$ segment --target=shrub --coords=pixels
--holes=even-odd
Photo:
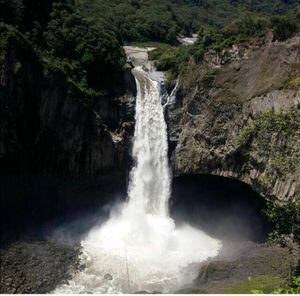
[[[297,25],[295,21],[288,18],[288,17],[275,16],[271,18],[271,29],[274,35],[274,40],[283,41],[291,37],[296,33],[298,29]]]
[[[300,205],[299,201],[292,201],[285,205],[277,205],[270,202],[268,203],[267,208],[264,213],[268,219],[274,226],[274,228],[268,237],[272,240],[277,240],[281,238],[286,235],[292,235],[295,240],[300,244],[300,227],[299,223],[300,215]],[[282,241],[283,245],[286,241]]]

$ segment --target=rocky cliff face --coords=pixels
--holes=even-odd
[[[112,193],[126,190],[127,171],[129,167],[129,150],[134,118],[133,99],[135,91],[134,79],[129,70],[125,71],[123,80],[115,91],[114,98],[108,97],[99,97],[93,94],[88,94],[73,82],[68,80],[64,73],[47,65],[27,41],[20,36],[16,35],[8,41],[7,49],[1,56],[0,99],[1,108],[0,155],[2,190],[1,209],[5,210],[5,217],[12,214],[9,209],[17,206],[21,212],[35,209],[34,215],[53,207],[55,212],[76,203],[75,193],[77,189],[82,190],[84,184],[97,187],[98,201],[105,198],[106,192]],[[87,204],[90,196],[81,197],[80,204]],[[67,195],[66,190],[72,192]],[[17,211],[12,213],[17,216]]]
[[[220,55],[213,51],[206,53],[202,65],[197,65],[191,61],[181,76],[175,103],[167,109],[171,145],[174,149],[171,156],[174,175],[195,174],[211,174],[235,178],[249,184],[259,193],[280,203],[299,197],[300,184],[300,121],[300,91],[299,86],[300,64],[300,35],[284,42],[273,42],[271,35],[250,44],[241,44],[225,50]]]

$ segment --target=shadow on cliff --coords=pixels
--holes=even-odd
[[[0,229],[0,245],[22,238],[38,236],[46,230],[96,210],[126,190],[128,170],[131,160],[130,153],[131,137],[133,133],[134,111],[134,97],[136,93],[135,80],[129,69],[124,69],[115,86],[111,82],[105,95],[91,94],[72,82],[66,73],[46,64],[29,41],[18,33],[9,31],[9,37],[3,55],[3,69],[0,84],[0,112],[1,118],[0,141],[0,184],[1,188]],[[7,32],[6,26],[2,31]],[[99,78],[95,73],[94,78]],[[103,82],[100,78],[99,85]]]
[[[30,176],[26,176],[22,178],[19,176],[2,176],[1,181],[1,215],[0,220],[1,224],[0,245],[3,246],[18,240],[32,240],[44,238],[50,235],[53,231],[57,229],[61,230],[68,227],[70,234],[70,239],[65,237],[64,240],[75,241],[97,223],[108,216],[111,204],[125,197],[126,193],[122,187],[109,183],[104,180],[99,180],[85,184],[81,184],[52,177]]]
[[[190,175],[173,178],[172,195],[170,203],[171,209],[171,214],[177,223],[187,222],[202,229],[207,233],[219,239],[237,241],[250,240],[258,242],[264,242],[271,227],[261,212],[265,207],[265,201],[259,194],[255,192],[247,185],[239,181],[227,178],[209,175]]]

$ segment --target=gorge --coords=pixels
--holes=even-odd
[[[174,221],[170,218],[168,206],[170,195],[170,176],[167,156],[168,152],[166,128],[161,99],[159,82],[152,80],[150,69],[146,70],[149,74],[140,68],[133,69],[137,84],[136,119],[133,149],[133,156],[136,163],[132,170],[128,191],[128,200],[124,205],[120,206],[117,213],[113,209],[108,221],[93,229],[81,244],[83,255],[88,258],[82,260],[87,267],[80,273],[75,275],[69,284],[55,290],[56,294],[69,292],[78,293],[130,293],[138,291],[144,291],[152,293],[156,291],[171,292],[183,286],[186,275],[181,269],[196,261],[202,261],[217,254],[221,246],[220,242],[211,238],[199,230],[186,225],[176,228]],[[143,64],[144,69],[149,65]]]
[[[263,7],[256,0],[246,5],[240,1],[216,0],[214,8],[206,1],[133,1],[45,0],[36,2],[0,0],[1,7],[0,16],[0,96],[1,118],[0,140],[1,224],[1,293],[161,293],[219,293],[296,291],[299,270],[300,108],[300,43],[297,1],[268,0]]]

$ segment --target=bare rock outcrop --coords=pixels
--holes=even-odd
[[[180,84],[175,103],[168,107],[167,112],[171,147],[174,147],[171,157],[174,175],[195,174],[213,174],[238,179],[250,185],[258,192],[269,199],[273,199],[280,204],[299,197],[300,185],[300,92],[299,85],[294,83],[300,74],[300,35],[293,38],[284,42],[272,42],[272,36],[266,36],[264,40],[256,41],[256,43],[235,45],[219,54],[212,51],[207,53],[202,64],[198,65],[191,62],[180,77]]]

